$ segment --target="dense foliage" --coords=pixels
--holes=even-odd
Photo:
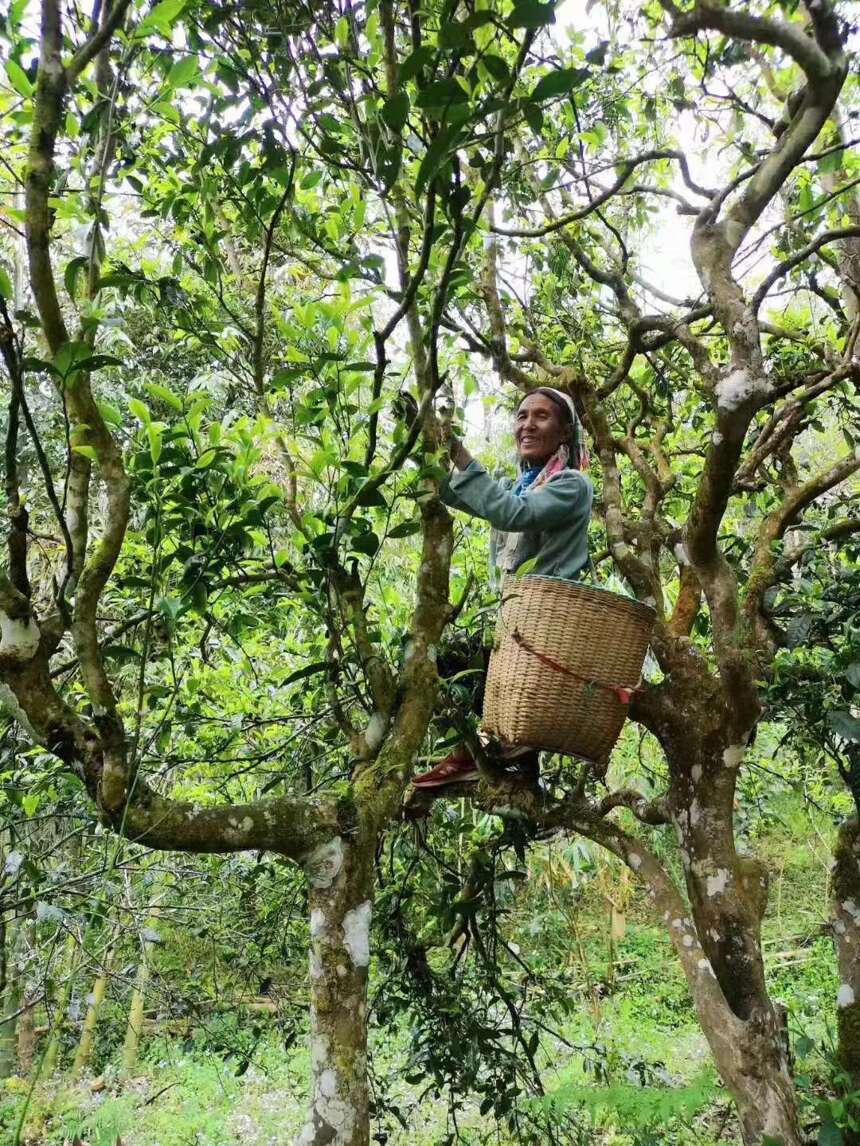
[[[15,0],[2,15],[0,281],[6,555],[0,582],[0,692],[8,710],[0,759],[0,1076],[28,1075],[35,1086],[88,1065],[133,1077],[141,1033],[162,1066],[186,1054],[191,1074],[222,1055],[236,1078],[299,1052],[311,1008],[311,1111],[301,1141],[357,1143],[405,1131],[421,1095],[443,1100],[446,1141],[491,1122],[516,1141],[593,1141],[608,1108],[637,1142],[683,1140],[691,1118],[711,1141],[856,1143],[860,1129],[860,939],[858,554],[860,217],[854,6],[817,0],[726,4],[613,0],[584,7],[531,0],[280,4],[104,1],[94,8]],[[568,758],[545,758],[539,790],[482,762],[482,783],[434,803],[407,797],[412,769],[473,730],[470,671],[437,681],[454,649],[472,649],[491,632],[496,607],[482,523],[449,516],[438,500],[452,418],[491,468],[510,466],[508,412],[517,394],[547,380],[573,395],[590,439],[597,500],[592,532],[595,579],[650,603],[659,614],[645,680],[608,773]],[[715,1064],[686,1074],[626,1038],[634,1022],[612,1003],[619,965],[645,968],[669,1026],[700,1024]],[[838,978],[817,916],[784,929],[764,914],[793,830],[801,835],[796,897],[833,895]],[[812,994],[789,983],[791,1052],[767,942],[770,929],[815,951]],[[27,1085],[7,1123],[19,1139],[37,1102]],[[823,879],[818,847],[837,850],[834,882]],[[549,1073],[560,1047],[571,1061],[563,1086]],[[635,990],[630,1007],[649,1015],[648,990]],[[817,998],[839,1030],[829,1032],[808,998]],[[103,994],[104,1034],[89,1046]],[[286,1113],[274,1140],[299,1128]]]

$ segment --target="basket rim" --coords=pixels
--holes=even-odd
[[[552,582],[562,584],[572,590],[579,592],[600,594],[613,598],[619,603],[623,602],[632,609],[651,621],[656,620],[657,613],[655,608],[635,598],[606,589],[601,586],[552,575],[542,574],[526,574],[518,578],[514,573],[510,578],[514,583],[537,582]]]

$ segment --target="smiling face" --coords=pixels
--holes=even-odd
[[[544,394],[534,393],[526,397],[516,411],[514,423],[514,435],[519,458],[527,467],[545,463],[556,451],[569,434],[570,426],[558,404]]]

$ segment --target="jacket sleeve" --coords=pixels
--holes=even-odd
[[[451,486],[452,475],[449,475],[440,483],[439,494],[440,499],[446,506],[466,512],[471,512],[470,507],[459,498]]]
[[[501,483],[493,480],[479,462],[473,461],[465,470],[455,472],[448,481],[444,501],[473,515],[485,519],[495,528],[507,532],[546,531],[569,522],[573,512],[591,509],[592,487],[589,479],[577,471],[565,471],[525,497],[517,497]]]

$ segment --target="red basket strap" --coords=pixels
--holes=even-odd
[[[639,691],[639,687],[630,687],[608,683],[587,677],[578,673],[531,646],[518,631],[514,630],[512,637],[517,644],[532,654],[545,665],[558,672],[587,684],[593,685],[614,693],[619,702],[624,705],[629,705],[632,696]]]

